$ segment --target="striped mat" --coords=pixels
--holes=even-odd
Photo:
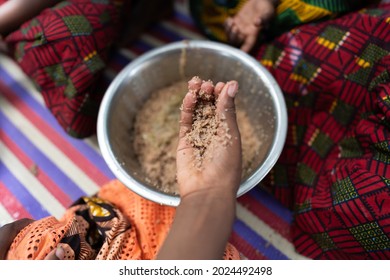
[[[83,140],[74,139],[66,135],[46,108],[40,95],[29,80],[12,60],[0,54],[0,226],[23,217],[38,219],[51,215],[59,218],[70,204],[81,196],[94,194],[103,184],[114,178],[99,152],[96,136]],[[295,252],[291,240],[289,227],[293,217],[291,212],[280,204],[272,197],[258,187],[238,199],[237,218],[234,225],[231,241],[247,259],[271,259],[275,260],[294,259],[305,258]],[[167,43],[185,39],[205,39],[196,29],[188,12],[185,1],[176,1],[174,16],[152,27],[136,42],[130,47],[114,53],[105,76],[109,83],[119,71],[133,59],[149,50]]]

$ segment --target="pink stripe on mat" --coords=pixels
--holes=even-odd
[[[0,202],[10,215],[16,220],[16,219],[25,218],[32,218],[32,215],[27,211],[22,203],[20,203],[18,199],[8,190],[7,186],[2,183],[4,182],[0,182]]]
[[[266,260],[267,258],[259,251],[252,246],[243,238],[235,232],[233,232],[229,241],[236,247],[238,251],[239,251],[243,254],[245,258],[252,260]]]
[[[246,208],[259,218],[261,220],[265,222],[277,232],[289,241],[293,241],[290,235],[290,225],[262,204],[257,202],[249,193],[239,198],[239,202]]]
[[[103,184],[108,182],[110,178],[106,176],[91,162],[81,153],[75,148],[54,129],[49,125],[37,114],[21,99],[14,94],[6,87],[1,87],[2,93],[11,104],[16,108],[37,128],[60,150],[77,166],[93,181],[100,186]]]
[[[38,168],[35,162],[28,157],[23,150],[21,150],[19,146],[11,139],[4,132],[0,127],[0,138],[7,147],[20,161],[23,165],[33,173],[36,172],[35,176],[42,185],[62,204],[65,208],[70,206],[74,201],[60,188],[55,184],[52,180],[43,170],[39,169],[33,170],[34,168]]]

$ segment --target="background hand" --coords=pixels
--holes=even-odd
[[[256,43],[259,33],[267,27],[268,23],[275,13],[275,7],[274,0],[248,0],[243,6],[239,12],[233,17],[228,18],[225,23],[225,31],[227,35],[229,43],[233,45],[238,46],[245,52],[249,52],[253,48]]]

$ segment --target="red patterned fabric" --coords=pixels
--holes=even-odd
[[[105,67],[111,45],[116,38],[119,21],[119,9],[122,4],[122,0],[72,0],[61,2],[54,7],[44,10],[40,15],[25,23],[16,31],[10,34],[6,39],[13,51],[15,58],[23,70],[35,83],[42,94],[47,106],[66,132],[75,137],[87,137],[95,132],[97,113],[105,89],[100,86],[99,82],[102,71]]]
[[[271,72],[281,87],[288,106],[288,133],[286,145],[278,162],[263,184],[282,202],[295,210],[295,220],[293,225],[294,243],[299,253],[315,259],[390,259],[390,253],[390,50],[390,5],[384,5],[379,8],[368,9],[346,15],[338,19],[323,23],[306,25],[280,36],[270,44],[261,47],[256,56]]]

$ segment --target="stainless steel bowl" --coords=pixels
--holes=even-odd
[[[276,82],[269,72],[256,60],[242,51],[224,44],[208,41],[193,40],[173,43],[157,48],[146,53],[134,60],[121,71],[111,83],[102,101],[98,118],[97,135],[100,148],[103,156],[109,167],[117,178],[131,190],[143,197],[158,203],[177,207],[180,201],[180,197],[164,193],[149,185],[145,180],[139,164],[136,159],[131,141],[134,119],[138,111],[152,93],[175,82],[197,76],[215,81],[221,81],[238,80],[240,91],[237,97],[237,103],[245,109],[254,126],[261,124],[262,133],[266,132],[266,136],[262,146],[262,152],[257,156],[255,165],[252,172],[242,179],[237,196],[241,196],[259,183],[266,175],[274,165],[279,157],[285,142],[287,127],[287,116],[285,102],[280,89]]]

